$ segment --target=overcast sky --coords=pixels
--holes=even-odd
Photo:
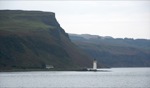
[[[126,38],[124,37],[133,38],[143,38],[150,39],[150,1],[100,1],[11,1],[7,0],[9,1],[0,1],[0,9],[22,10],[35,10],[46,11],[55,12],[56,16],[57,19],[61,26],[65,31],[69,33],[84,34],[91,34],[103,36],[111,36],[117,38]]]

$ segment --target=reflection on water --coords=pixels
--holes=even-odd
[[[111,69],[106,69],[111,72],[89,72],[71,71],[55,71],[29,72],[1,72],[0,75],[0,88],[41,88],[88,88],[94,88],[105,87],[110,88],[114,87],[121,88],[130,88],[128,87],[137,88],[146,88],[150,87],[150,68],[113,68]],[[106,70],[105,68],[104,70]]]

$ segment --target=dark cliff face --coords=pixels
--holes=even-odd
[[[45,68],[45,65],[52,65],[56,68],[71,69],[69,68],[88,67],[91,65],[92,61],[91,59],[78,49],[77,48],[74,44],[72,44],[69,38],[67,33],[61,28],[59,24],[55,18],[55,14],[51,12],[30,11],[20,11],[14,10],[16,11],[8,10],[1,10],[0,13],[0,69],[4,69],[23,68]]]

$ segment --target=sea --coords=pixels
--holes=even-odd
[[[21,72],[0,72],[0,88],[150,88],[150,68],[111,68],[109,69],[98,69],[100,70],[96,72],[92,71],[39,71]]]

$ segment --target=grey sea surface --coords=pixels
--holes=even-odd
[[[18,72],[0,72],[0,88],[150,88],[150,68],[113,68],[109,69],[102,69],[107,71],[106,72],[104,71],[93,72],[87,71],[44,71]]]

